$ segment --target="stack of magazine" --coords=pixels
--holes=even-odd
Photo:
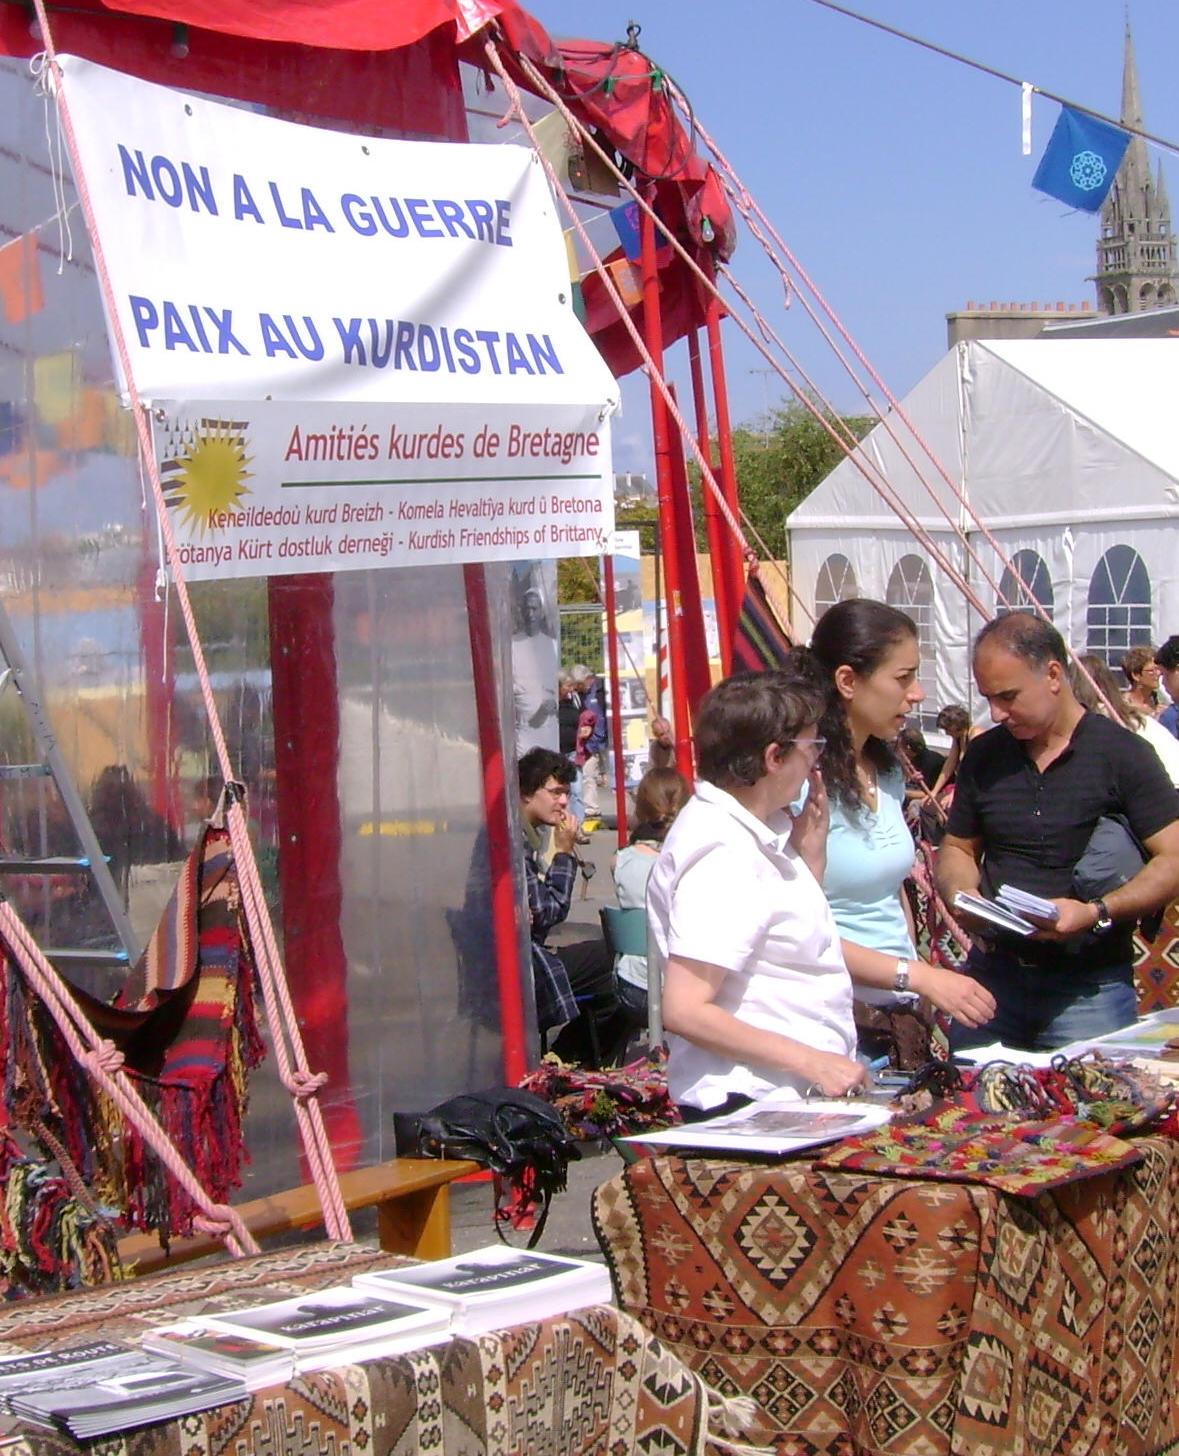
[[[469,1336],[510,1325],[553,1317],[578,1308],[612,1301],[610,1275],[603,1265],[495,1244],[454,1258],[364,1273],[355,1277],[356,1286],[391,1297],[411,1297],[428,1301],[447,1311],[453,1331]]]
[[[106,1341],[0,1359],[0,1409],[22,1420],[67,1430],[78,1440],[136,1428],[244,1399],[252,1391],[319,1370],[422,1348],[451,1338],[546,1318],[612,1298],[609,1274],[602,1264],[494,1245],[452,1258],[423,1264],[406,1263],[357,1275],[353,1283],[249,1308],[197,1316],[149,1331],[139,1348]]]
[[[689,1148],[761,1156],[783,1156],[874,1129],[890,1119],[889,1108],[861,1100],[800,1100],[796,1091],[784,1089],[770,1094],[737,1111],[688,1124],[637,1134],[625,1140],[639,1144]]]
[[[107,1341],[92,1341],[85,1345],[0,1359],[0,1404],[7,1413],[37,1425],[65,1429],[79,1440],[172,1419],[245,1398],[247,1390],[240,1380],[185,1367],[172,1360],[151,1356],[136,1348]]]
[[[994,900],[965,891],[959,891],[954,898],[954,907],[977,919],[982,919],[1018,935],[1029,936],[1044,927],[1032,921],[1054,922],[1058,917],[1058,907],[1051,901],[1004,883],[999,889]]]

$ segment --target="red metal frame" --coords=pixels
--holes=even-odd
[[[702,498],[709,548],[722,673],[727,677],[731,670],[733,636],[735,625],[732,615],[731,600],[728,526],[721,514],[713,492],[702,485]],[[698,448],[719,478],[719,472],[712,449],[698,328],[687,335]]]
[[[507,794],[515,791],[515,773],[511,777],[510,791],[500,728],[499,693],[495,679],[487,589],[483,565],[463,566],[475,701],[489,710],[477,713],[491,894],[492,921],[500,999],[503,1064],[506,1084],[516,1085],[528,1070],[528,1047],[525,1027],[514,865],[519,848],[511,842]]]
[[[668,643],[677,767],[690,783],[695,781],[687,684],[681,589],[681,564],[674,526],[675,514],[671,467],[669,419],[665,403],[652,378],[650,387],[661,540],[666,588]],[[663,374],[662,327],[659,298],[659,282],[653,221],[645,212],[641,219],[641,257],[644,340],[659,376]]]
[[[620,848],[627,843],[628,831],[619,670],[614,562],[612,555],[604,555],[603,560],[604,590],[607,634],[607,647],[610,694],[611,729],[613,744],[614,778],[617,824],[617,841]]]
[[[720,329],[720,306],[715,296],[710,295],[705,316],[717,423],[717,437],[721,466],[720,484],[724,498],[735,518],[739,519],[739,504],[723,348]],[[745,583],[745,566],[740,547],[731,531],[727,533],[727,585],[729,590],[730,618],[733,625],[739,620]]]

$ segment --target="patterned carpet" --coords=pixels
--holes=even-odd
[[[613,1270],[620,1303],[718,1390],[755,1398],[763,1421],[750,1435],[787,1456],[1151,1456],[1179,1435],[1174,1398],[1179,1361],[1179,1149],[1168,1140],[1141,1139],[1141,1164],[1027,1200],[968,1185],[923,1183],[817,1170],[805,1163],[766,1165],[671,1158],[642,1160],[599,1189],[594,1202],[595,1227]]]
[[[1134,969],[1140,1014],[1179,1004],[1179,901],[1167,907],[1160,933],[1148,947],[1137,935],[1134,942],[1139,955]]]
[[[410,1354],[330,1370],[257,1393],[244,1402],[80,1447],[67,1437],[29,1429],[23,1439],[3,1446],[4,1456],[69,1456],[86,1449],[94,1456],[436,1456],[619,1456],[634,1451],[657,1456],[739,1456],[723,1435],[722,1410],[703,1382],[635,1321],[607,1305]],[[213,1308],[232,1308],[345,1282],[364,1269],[390,1263],[390,1256],[366,1245],[320,1244],[220,1265],[172,1272],[105,1290],[0,1308],[0,1352],[75,1343],[96,1333],[131,1339],[152,1324]]]

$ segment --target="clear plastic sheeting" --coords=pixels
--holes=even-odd
[[[507,806],[514,817],[508,568],[486,568],[495,689],[476,697],[463,567],[196,584],[192,597],[234,769],[247,788],[250,826],[312,1069],[330,1075],[321,1100],[341,1167],[393,1156],[392,1113],[502,1080],[499,998],[490,907],[480,728],[496,724],[506,747]],[[46,114],[23,62],[0,60],[0,558],[0,602],[30,668],[29,688],[42,702],[139,939],[147,939],[171,893],[179,864],[221,785],[209,729],[174,593],[163,588],[154,515],[145,498],[130,420],[116,402],[99,290],[72,186],[47,165]],[[30,869],[1,883],[44,945],[92,952],[94,961],[71,966],[67,976],[96,994],[111,995],[123,973],[96,957],[119,943],[87,873]],[[270,1056],[251,1084],[249,1193],[258,1194],[303,1181],[293,1113]],[[0,852],[37,857],[78,853],[76,831],[50,778],[0,780]],[[12,686],[0,695],[0,763],[34,763],[39,754]],[[54,185],[63,186],[73,244],[58,230]],[[531,1005],[522,919],[516,932]]]

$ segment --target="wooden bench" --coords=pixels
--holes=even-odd
[[[451,1253],[449,1183],[458,1178],[479,1171],[479,1165],[471,1161],[424,1159],[404,1157],[339,1175],[343,1203],[349,1212],[373,1206],[377,1209],[379,1244],[384,1251],[429,1259],[447,1257]],[[310,1184],[234,1205],[247,1227],[257,1240],[323,1223],[323,1214],[316,1188]],[[154,1234],[135,1233],[119,1240],[120,1258],[131,1273],[149,1273],[220,1252],[225,1247],[219,1237],[203,1234],[173,1240],[166,1255]]]

